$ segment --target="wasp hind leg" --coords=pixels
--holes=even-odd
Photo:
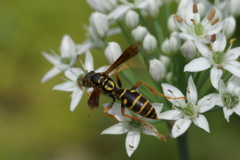
[[[135,120],[142,122],[143,124],[149,128],[160,138],[164,141],[166,141],[166,138],[164,137],[159,133],[158,132],[157,130],[143,120],[141,118],[128,115],[125,114],[125,107],[122,103],[121,106],[121,110],[122,116]]]
[[[186,97],[169,97],[163,94],[156,91],[152,88],[146,83],[143,81],[141,81],[139,82],[130,89],[135,90],[142,84],[143,84],[155,95],[159,95],[168,99],[186,99]]]
[[[111,110],[111,108],[115,102],[115,97],[112,102],[111,101],[105,109],[104,109],[103,113],[108,116],[115,119],[115,121],[116,119],[118,123],[119,122],[117,118],[115,116],[108,113],[107,113],[110,108]]]

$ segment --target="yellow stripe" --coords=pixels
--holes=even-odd
[[[143,116],[147,117],[154,108],[153,105],[148,112],[146,112],[148,113]]]
[[[124,90],[119,97],[120,98],[124,95],[127,89],[124,89]]]
[[[140,114],[145,107],[148,103],[148,100],[146,100],[144,104],[141,108],[140,111],[136,112],[136,113]]]
[[[130,107],[127,108],[131,110],[133,107],[134,107],[136,103],[141,97],[141,95],[139,95],[135,100]]]

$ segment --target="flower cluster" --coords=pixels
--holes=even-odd
[[[93,59],[90,50],[95,49],[103,51],[106,59],[112,64],[121,55],[122,51],[119,43],[115,41],[109,42],[109,37],[113,35],[120,35],[124,37],[129,45],[136,43],[142,43],[141,57],[138,62],[147,69],[149,78],[148,83],[154,84],[156,92],[163,92],[167,99],[160,98],[163,104],[153,103],[153,96],[140,91],[142,95],[148,99],[153,105],[157,111],[158,120],[151,120],[138,115],[125,109],[125,115],[129,115],[135,117],[139,117],[154,129],[151,129],[139,121],[123,116],[120,110],[122,105],[115,103],[108,112],[118,120],[117,124],[103,131],[102,134],[120,134],[127,133],[126,144],[127,153],[130,157],[137,148],[140,140],[140,131],[148,135],[157,136],[155,132],[156,128],[151,124],[154,121],[154,124],[165,122],[170,124],[168,120],[173,120],[176,122],[170,128],[172,137],[177,138],[186,132],[192,122],[197,126],[210,133],[210,128],[204,113],[211,110],[217,110],[223,108],[224,117],[228,122],[230,117],[233,113],[240,114],[240,47],[232,47],[235,38],[231,38],[235,31],[236,25],[236,17],[240,15],[240,1],[236,0],[217,0],[213,3],[207,0],[202,1],[194,0],[130,0],[87,0],[87,2],[94,11],[90,16],[89,21],[89,25],[85,27],[87,31],[88,38],[81,44],[75,44],[68,34],[63,37],[60,49],[60,55],[55,53],[51,54],[43,52],[43,56],[53,64],[53,68],[42,77],[42,83],[63,72],[67,78],[63,78],[66,82],[54,86],[53,89],[63,91],[72,92],[71,99],[70,110],[73,111],[78,105],[85,90],[91,94],[92,88],[85,88],[79,82],[86,72],[94,70]],[[134,84],[139,78],[134,72],[128,72],[122,71],[125,78],[130,84]],[[94,71],[103,73],[109,66],[103,66]],[[177,5],[174,12],[170,14],[170,7]],[[81,59],[82,55],[85,55],[85,63]],[[78,67],[78,58],[82,67]],[[183,97],[186,96],[186,99],[177,97]],[[186,95],[182,94],[186,91]],[[199,99],[198,95],[202,95]]]

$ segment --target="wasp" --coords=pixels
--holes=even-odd
[[[120,65],[139,53],[141,49],[140,50],[141,43],[136,43],[127,48],[122,54],[105,72],[97,73],[93,71],[88,72],[81,80],[80,78],[80,83],[86,87],[92,87],[94,88],[88,101],[88,104],[91,109],[99,107],[99,97],[101,93],[109,95],[113,100],[109,104],[104,110],[104,114],[116,119],[113,115],[108,114],[107,112],[113,105],[117,99],[121,101],[121,111],[122,115],[131,119],[136,120],[141,122],[152,130],[162,139],[165,141],[167,140],[152,127],[143,120],[141,118],[128,115],[124,114],[125,107],[140,115],[147,118],[154,119],[158,119],[156,111],[153,106],[149,101],[149,100],[139,93],[137,89],[141,84],[145,85],[152,93],[156,95],[160,95],[166,98],[173,99],[186,98],[184,97],[180,97],[176,98],[168,97],[152,89],[149,85],[142,81],[139,82],[130,89],[122,88],[122,85],[120,79],[116,73],[117,84],[110,78],[108,74],[114,70]]]

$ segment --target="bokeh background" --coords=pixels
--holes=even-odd
[[[57,84],[62,83],[59,76],[43,84],[40,83],[40,79],[52,66],[41,54],[42,50],[48,52],[52,49],[58,52],[61,40],[64,34],[69,34],[76,43],[82,43],[85,38],[83,25],[88,23],[88,19],[92,10],[84,0],[25,0],[21,1],[15,0],[1,0],[0,5],[0,66],[1,70],[0,85],[0,160],[101,160],[146,159],[150,160],[162,159],[177,159],[178,155],[177,148],[177,144],[175,139],[170,139],[165,143],[159,140],[154,137],[142,135],[140,145],[131,158],[128,158],[125,149],[125,139],[126,135],[99,135],[102,131],[115,123],[114,120],[102,114],[102,108],[91,111],[87,106],[87,102],[88,94],[84,96],[76,110],[72,113],[69,109],[70,99],[70,93],[66,92],[52,91],[52,87]],[[191,157],[194,160],[212,159],[211,160],[239,159],[240,155],[240,117],[235,115],[231,116],[229,124],[224,118],[221,109],[220,111],[207,113],[206,116],[210,125],[211,133],[209,134],[193,125],[190,128],[188,134]],[[95,66],[101,66],[103,62],[107,63],[102,53],[97,53],[93,56],[102,61],[95,61]],[[108,97],[102,96],[100,102],[103,103],[110,101]],[[160,126],[164,133],[168,133],[165,126]],[[239,46],[240,42],[239,40],[234,43]]]

